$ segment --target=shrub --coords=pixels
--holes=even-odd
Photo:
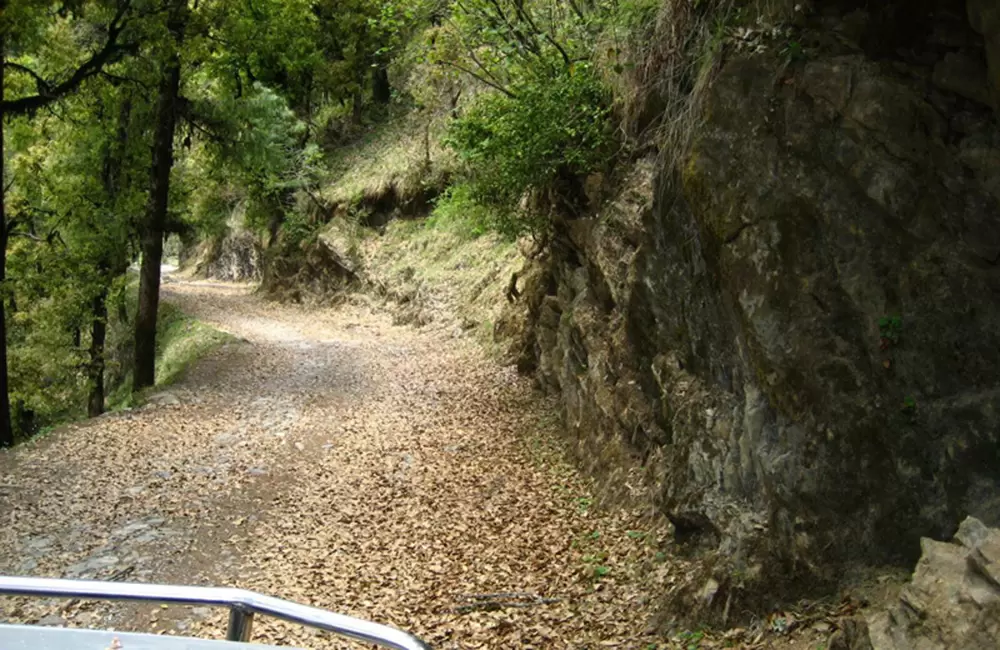
[[[607,158],[612,140],[609,115],[610,99],[609,92],[588,64],[581,63],[551,76],[532,76],[510,86],[509,94],[499,92],[481,96],[466,113],[452,122],[445,143],[455,150],[467,167],[472,199],[505,215],[495,225],[502,233],[513,236],[546,229],[548,225],[540,215],[529,213],[520,207],[523,197],[531,191],[554,186],[558,180],[582,175],[600,168]]]
[[[319,225],[307,215],[299,210],[290,210],[284,213],[284,220],[281,226],[282,234],[284,243],[293,246],[301,246],[304,244],[314,242],[319,233]]]
[[[426,228],[451,232],[464,239],[474,239],[481,236],[490,230],[498,230],[497,224],[501,218],[496,210],[474,200],[471,186],[463,183],[449,187],[436,199],[433,211],[426,221]]]

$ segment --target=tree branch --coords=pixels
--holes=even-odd
[[[319,199],[310,189],[308,185],[304,183],[301,187],[302,190],[325,215],[328,219],[332,217],[332,208]]]
[[[13,62],[5,61],[3,64],[5,68],[21,72],[30,76],[35,80],[37,90],[39,94],[47,94],[50,90],[49,83],[36,72],[25,66]]]
[[[466,71],[469,74],[494,88],[501,90],[506,94],[512,98],[516,95],[502,87],[503,83],[476,55],[474,46],[469,44],[461,34],[461,30],[451,23],[454,30],[462,46],[471,60],[481,71],[486,78],[481,77],[470,71]],[[462,67],[455,65],[455,67],[464,71]]]
[[[511,98],[516,98],[515,94],[509,90],[485,77],[465,67],[450,61],[442,61],[441,63],[444,65],[450,66],[471,76],[477,80],[501,92],[505,95]]]
[[[134,84],[150,91],[151,85],[139,79],[117,75],[110,73],[105,70],[101,70],[100,75],[105,78],[114,85],[117,85],[125,83]]]
[[[568,0],[568,3],[574,12],[583,23],[586,24],[586,18],[584,14],[579,7],[575,1],[576,0]]]
[[[19,238],[17,237],[28,239],[40,243],[46,242],[46,239],[34,234],[27,232],[12,232],[8,233],[8,238]]]
[[[530,14],[529,10],[524,7],[523,2],[519,2],[515,0],[514,4],[518,14],[531,28],[536,34],[540,34],[554,46],[559,52],[562,57],[567,68],[571,67],[571,59],[566,51],[547,30],[543,30],[539,28]]]
[[[199,112],[193,102],[185,97],[178,97],[178,113],[180,117],[194,129],[205,135],[210,140],[221,143],[227,143],[227,138],[224,133],[227,124],[214,119],[202,112]]]
[[[507,31],[514,40],[514,44],[519,45],[522,50],[540,58],[542,55],[541,49],[534,37],[538,34],[532,33],[530,38],[518,28],[503,10],[498,0],[488,0],[492,4],[503,23]],[[488,21],[491,17],[484,12],[479,11]]]
[[[0,102],[0,115],[19,115],[32,113],[74,91],[87,79],[101,72],[105,66],[116,61],[122,54],[138,52],[138,44],[120,44],[118,40],[127,22],[125,19],[131,7],[132,0],[124,0],[109,25],[107,39],[103,47],[96,52],[65,80],[57,84],[48,82],[35,75],[39,90],[38,94],[13,100]],[[28,71],[25,67],[21,71]]]

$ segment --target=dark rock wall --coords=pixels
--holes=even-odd
[[[318,236],[315,241],[297,245],[277,246],[265,252],[260,289],[265,296],[273,299],[297,302],[315,301],[324,302],[341,295],[360,281],[359,268],[347,253],[349,245],[330,234]]]
[[[212,238],[205,241],[190,241],[182,247],[180,258],[181,267],[192,271],[196,276],[227,281],[256,281],[261,279],[263,252],[263,248],[259,240],[250,231],[235,229],[227,232],[224,236]]]
[[[204,270],[206,277],[228,281],[255,281],[261,279],[262,253],[262,248],[259,241],[251,233],[244,231],[236,231],[228,234],[223,238],[213,243],[204,265]]]
[[[967,14],[960,3],[937,3],[917,40],[895,42],[894,52],[870,48],[873,13],[843,5],[809,19],[807,56],[791,58],[776,51],[728,56],[708,94],[690,153],[675,170],[650,159],[637,164],[597,216],[565,223],[528,301],[533,323],[528,340],[540,384],[562,396],[568,424],[578,437],[581,456],[616,484],[625,460],[641,468],[682,541],[700,542],[723,558],[733,585],[766,576],[832,578],[840,561],[913,559],[919,555],[919,536],[948,538],[967,514],[1000,525],[1000,136],[996,111],[997,2],[970,0]]]

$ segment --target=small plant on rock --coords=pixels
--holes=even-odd
[[[899,345],[902,336],[903,324],[902,316],[887,316],[880,319],[878,323],[880,338],[880,349],[886,350],[892,347]]]
[[[696,650],[700,647],[701,643],[705,636],[704,631],[686,631],[678,634],[678,640],[682,642],[687,650]]]

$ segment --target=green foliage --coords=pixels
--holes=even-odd
[[[319,233],[319,225],[305,214],[300,211],[289,211],[282,226],[283,241],[287,244],[294,246],[299,246],[313,242]]]
[[[321,147],[344,142],[330,137],[329,122],[355,122],[354,135],[364,126],[358,112],[372,100],[386,101],[387,83],[403,68],[421,67],[409,94],[395,87],[394,104],[422,105],[434,92],[447,100],[415,113],[421,127],[401,137],[386,132],[392,164],[364,166],[350,155],[335,184],[354,201],[375,183],[384,194],[422,198],[455,179],[458,157],[464,176],[437,200],[422,236],[444,233],[468,242],[494,230],[508,237],[544,233],[551,225],[540,204],[554,205],[575,194],[582,176],[604,167],[614,148],[610,117],[612,100],[601,65],[619,57],[618,37],[654,15],[658,0],[598,0],[573,4],[558,0],[417,0],[212,0],[168,5],[186,8],[178,121],[166,229],[186,237],[218,238],[237,227],[248,227],[295,245],[311,240],[335,203],[352,202],[317,189],[334,154]],[[47,109],[5,120],[6,201],[11,233],[3,298],[7,300],[12,396],[19,409],[42,425],[81,414],[95,369],[90,337],[95,324],[108,323],[109,339],[103,356],[109,389],[125,383],[132,364],[127,270],[135,261],[147,205],[157,91],[164,65],[177,43],[167,16],[147,3],[122,0],[72,0],[55,6],[44,0],[8,0],[0,25],[6,37],[6,100],[44,94],[82,64],[105,42],[112,24],[121,26],[119,49],[100,73],[54,98]],[[192,323],[184,323],[166,307],[165,341],[204,337],[207,347],[218,343]],[[163,381],[205,348],[193,345],[161,350]],[[440,138],[449,114],[460,115],[448,130],[446,149]],[[500,239],[484,237],[476,244],[483,250]]]
[[[403,2],[399,0],[263,0],[253,3],[252,11],[236,10],[233,5],[244,4],[233,0],[230,4],[224,3],[219,11],[233,43],[216,62],[236,86],[249,86],[252,79],[282,92],[297,113],[310,116],[323,104],[332,105],[353,102],[370,89],[372,71],[386,66],[414,28],[423,22],[432,2]]]
[[[494,229],[499,220],[496,210],[473,200],[473,189],[467,184],[459,184],[450,187],[436,200],[433,212],[425,222],[425,227],[429,229],[450,231],[456,233],[463,239],[474,239],[484,235],[489,229]]]
[[[230,220],[239,201],[239,197],[233,193],[232,188],[223,187],[221,184],[208,182],[193,188],[191,194],[190,209],[185,216],[186,221],[195,227],[198,234],[205,239],[220,239],[227,234],[230,224]]]
[[[580,180],[589,173],[605,168],[614,155],[615,138],[611,112],[614,100],[607,80],[635,66],[627,57],[625,43],[652,23],[662,3],[657,0],[597,0],[583,4],[558,0],[465,0],[451,4],[449,20],[425,33],[421,61],[475,81],[478,88],[486,88],[452,124],[445,141],[462,159],[473,200],[496,210],[496,219],[489,225],[506,236],[543,235],[551,228],[551,216],[573,214],[579,209]],[[440,78],[424,73],[425,85],[447,91],[448,87]]]
[[[793,62],[803,61],[806,57],[805,51],[801,43],[795,40],[790,40],[782,50],[782,54]]]
[[[318,46],[323,34],[323,26],[313,9],[313,0],[255,0],[251,3],[241,0],[220,0],[205,5],[204,10],[196,16],[200,23],[220,37],[197,40],[202,50],[197,56],[208,63],[207,73],[220,84],[220,94],[238,98],[257,82],[281,91],[293,105],[308,105],[314,73],[323,63],[323,53]]]
[[[11,320],[11,345],[9,349],[10,393],[12,403],[20,406],[21,413],[32,414],[33,423],[23,424],[30,429],[21,433],[30,434],[33,427],[76,417],[82,411],[87,388],[84,366],[86,359],[85,351],[76,342],[77,327],[83,315],[78,302],[67,292],[53,291],[46,297],[33,304],[31,309],[15,313]]]
[[[468,166],[472,199],[496,209],[499,216],[495,225],[500,232],[512,236],[544,230],[547,226],[544,220],[521,207],[521,199],[530,192],[552,187],[559,181],[582,175],[600,168],[607,158],[612,140],[609,119],[610,96],[589,65],[581,64],[570,70],[562,71],[553,78],[531,77],[513,85],[513,95],[498,93],[483,96],[467,113],[453,122],[446,141]]]
[[[161,64],[172,45],[166,11],[145,11],[142,3],[119,0],[74,0],[56,8],[40,0],[9,0],[0,24],[7,37],[6,100],[50,92],[46,78],[60,83],[102,46],[110,24],[121,26],[118,53],[106,60],[103,73],[52,99],[51,109],[5,120],[5,178],[9,239],[4,297],[7,301],[10,393],[28,429],[80,415],[103,355],[108,387],[122,381],[131,370],[131,332],[122,295],[126,270],[134,260],[148,199],[152,130]],[[168,211],[168,230],[217,236],[225,232],[236,209],[263,224],[279,223],[294,191],[310,184],[321,162],[318,148],[308,143],[307,127],[290,109],[285,94],[252,80],[280,69],[287,79],[318,65],[316,20],[312,0],[216,0],[191,6],[182,60],[181,106]],[[91,349],[92,328],[107,320],[110,330],[105,353]],[[168,354],[163,372],[183,365],[184,351],[177,362]],[[109,317],[103,316],[103,298],[108,297]],[[130,56],[141,49],[142,59]]]
[[[82,307],[74,311],[71,306],[83,304],[65,293],[56,292],[30,310],[15,313],[12,322],[18,334],[10,347],[12,401],[22,414],[31,414],[33,430],[21,431],[23,435],[84,417],[89,385],[85,370],[89,359],[86,353],[87,332],[75,330],[81,322],[89,322],[89,316]],[[161,305],[158,317],[157,366],[157,387],[165,387],[177,381],[193,363],[234,338],[186,316],[175,307],[166,303]],[[111,410],[132,406],[135,402],[131,393],[132,321],[136,308],[137,286],[134,279],[127,285],[124,276],[112,286],[109,305],[106,385],[108,389],[107,403]],[[64,283],[68,291],[76,291],[72,283]]]
[[[624,0],[613,4],[610,10],[606,10],[603,24],[606,28],[610,26],[617,29],[619,37],[628,36],[631,32],[639,30],[643,27],[652,23],[662,6],[661,0]]]
[[[686,631],[678,634],[678,640],[682,642],[687,650],[697,650],[705,636],[704,632],[700,631]]]
[[[602,40],[601,36],[615,20],[628,20],[625,13],[618,13],[623,4],[629,13],[646,0],[633,0],[623,3],[612,0],[599,0],[585,3],[554,0],[464,0],[450,4],[450,18],[441,28],[430,33],[425,51],[426,60],[473,77],[488,86],[508,93],[521,80],[531,76],[553,78],[581,63],[593,60],[597,43]]]
[[[163,303],[158,313],[157,328],[157,369],[155,390],[165,388],[180,380],[191,366],[223,345],[236,340],[232,335],[219,331],[191,318],[169,303]],[[109,374],[109,392],[107,400],[110,411],[134,407],[143,398],[132,394],[131,366],[129,362],[132,352],[132,337],[131,322],[112,317],[109,345],[112,368]],[[137,283],[132,282],[124,297],[123,313],[135,313]]]
[[[901,316],[888,316],[880,318],[878,324],[881,342],[884,348],[900,344],[903,328],[903,321]]]
[[[156,385],[159,389],[168,386],[179,380],[191,365],[224,344],[236,340],[232,335],[212,328],[187,316],[177,308],[168,303],[161,306],[158,318]]]
[[[7,247],[8,348],[11,398],[19,415],[14,422],[22,435],[30,435],[36,428],[81,416],[91,385],[90,333],[96,318],[94,303],[102,294],[114,295],[133,256],[137,214],[141,214],[146,199],[141,187],[148,178],[148,149],[144,134],[138,127],[145,115],[126,89],[98,85],[63,101],[60,113],[8,122],[6,148],[11,181],[6,197],[11,238]],[[135,129],[130,138],[120,135]]]
[[[274,91],[259,85],[248,88],[241,98],[219,95],[215,86],[206,82],[197,96],[199,116],[211,125],[211,135],[198,142],[181,162],[176,177],[180,187],[185,188],[190,209],[184,213],[184,221],[204,238],[220,238],[230,230],[245,227],[255,230],[275,229],[289,217],[295,192],[315,186],[324,158],[317,146],[306,142],[306,125],[290,110],[286,101]]]

